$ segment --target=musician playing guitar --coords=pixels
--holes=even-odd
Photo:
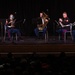
[[[63,18],[59,18],[59,25],[61,26],[61,30],[59,29],[60,32],[62,32],[62,36],[61,38],[62,40],[64,36],[64,32],[68,31],[69,29],[70,31],[70,26],[66,26],[69,24],[70,24],[70,19],[68,17],[67,12],[63,12],[63,16],[62,14]]]
[[[40,16],[37,20],[37,28],[34,29],[36,30],[34,30],[37,37],[39,37],[39,31],[42,31],[44,33],[42,35],[44,36],[46,32],[47,28],[46,25],[48,24],[49,20],[48,14],[47,16],[43,11],[42,13],[41,11]]]

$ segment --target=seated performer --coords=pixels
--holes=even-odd
[[[63,18],[59,18],[59,25],[62,27],[58,30],[58,34],[59,32],[61,36],[61,32],[62,34],[61,38],[62,40],[64,36],[64,32],[68,31],[69,29],[70,31],[70,26],[65,26],[69,24],[70,24],[70,18],[69,20],[68,16],[66,12],[63,13]]]
[[[44,36],[46,32],[47,28],[46,26],[49,21],[48,15],[46,15],[43,11],[42,13],[41,11],[40,16],[37,20],[37,28],[34,29],[36,36],[39,37],[39,32],[42,32],[42,36]]]
[[[9,39],[12,41],[12,38],[11,38],[14,32],[15,33],[16,33],[20,39],[21,35],[21,34],[19,30],[15,28],[15,23],[16,19],[15,21],[14,16],[13,14],[10,14],[9,21],[6,19],[6,25],[5,23],[8,34]]]

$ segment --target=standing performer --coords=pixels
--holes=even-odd
[[[16,33],[20,39],[21,35],[21,34],[19,30],[15,28],[15,23],[16,19],[15,21],[14,16],[13,14],[10,14],[9,18],[9,22],[6,18],[6,22],[7,28],[8,36],[12,42],[12,38],[11,38],[14,32],[15,33]]]
[[[49,19],[48,15],[43,12],[42,13],[41,11],[40,16],[37,20],[37,28],[34,29],[36,30],[34,30],[37,37],[39,37],[39,31],[42,31],[44,33],[42,35],[44,36],[46,32],[47,28],[48,27],[46,27],[49,21]]]

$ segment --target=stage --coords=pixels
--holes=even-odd
[[[12,52],[14,54],[33,54],[31,53],[36,52],[38,54],[59,54],[60,52],[64,52],[68,54],[73,54],[71,55],[75,54],[75,43],[70,39],[72,38],[68,38],[66,42],[65,42],[62,40],[58,40],[58,38],[55,38],[53,35],[52,37],[50,36],[48,40],[42,39],[37,39],[34,37],[24,37],[22,40],[18,41],[11,42],[7,40],[3,42],[0,42],[0,54],[7,54],[8,52]]]

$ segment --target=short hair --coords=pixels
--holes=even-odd
[[[67,12],[63,12],[63,14],[67,14]]]

